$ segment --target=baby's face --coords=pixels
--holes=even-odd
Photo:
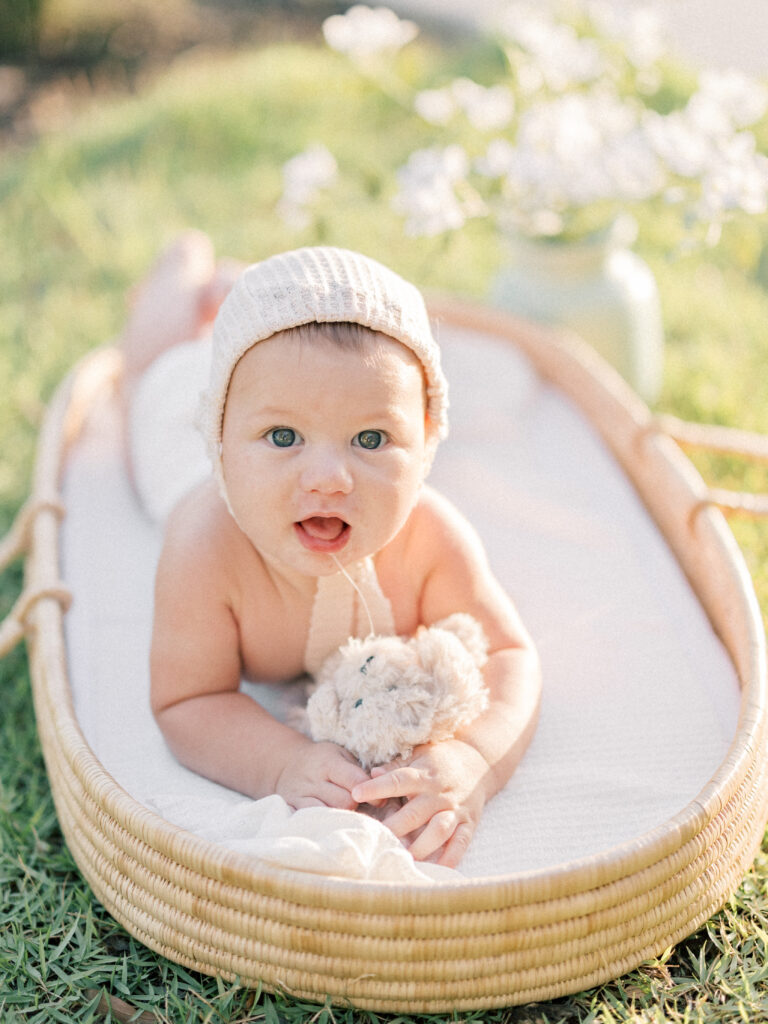
[[[323,337],[320,326],[309,340],[279,335],[254,345],[240,360],[232,376],[226,404],[222,435],[222,462],[228,498],[238,524],[264,558],[280,571],[316,576],[338,571],[332,555],[349,565],[381,549],[400,531],[417,501],[425,470],[427,440],[423,378],[420,363],[408,348],[382,335],[372,333],[362,353],[341,348]]]

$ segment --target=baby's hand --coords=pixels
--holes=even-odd
[[[487,785],[490,769],[484,758],[471,746],[457,739],[417,747],[407,765],[374,769],[370,781],[360,783],[352,789],[352,798],[361,803],[403,796],[407,800],[401,808],[385,819],[385,824],[407,845],[416,860],[435,860],[441,865],[455,867],[466,852],[487,799]]]
[[[354,810],[358,802],[352,798],[351,791],[357,785],[371,779],[349,752],[333,743],[306,741],[289,759],[277,780],[276,791],[294,809],[316,806],[324,806]]]

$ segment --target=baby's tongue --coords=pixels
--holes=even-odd
[[[306,519],[302,522],[302,526],[308,535],[314,538],[325,540],[334,540],[338,538],[342,532],[345,525],[344,521],[336,517],[321,517],[317,516]]]

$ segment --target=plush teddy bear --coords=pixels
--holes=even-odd
[[[395,636],[372,636],[365,639],[353,638],[326,659],[316,677],[316,684],[306,707],[308,732],[313,739],[332,741],[348,749],[366,770],[399,757],[407,757],[421,743],[446,739],[474,719],[488,706],[488,692],[480,670],[487,659],[487,640],[479,623],[468,614],[456,613],[430,627],[420,627],[411,640]]]

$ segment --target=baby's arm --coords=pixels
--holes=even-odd
[[[277,720],[238,689],[241,676],[239,628],[233,607],[231,582],[226,573],[228,554],[204,526],[183,510],[172,518],[158,568],[155,593],[155,615],[151,659],[151,699],[153,714],[172,752],[181,763],[203,776],[257,799],[277,792],[294,808],[319,805],[354,809],[351,788],[368,777],[349,753],[332,743],[317,743]]]
[[[486,802],[508,781],[529,743],[537,721],[541,685],[538,659],[532,642],[512,604],[489,569],[483,549],[474,531],[448,502],[431,492],[419,508],[412,565],[420,564],[424,572],[419,619],[427,626],[459,610],[471,613],[482,623],[489,640],[489,658],[483,673],[491,695],[488,710],[451,740],[417,747],[406,765],[372,773],[377,777],[354,788],[351,795],[360,802],[396,797],[407,798],[402,808],[385,820],[398,837],[411,839],[410,850],[418,860],[439,856],[439,863],[454,867],[466,851]]]

